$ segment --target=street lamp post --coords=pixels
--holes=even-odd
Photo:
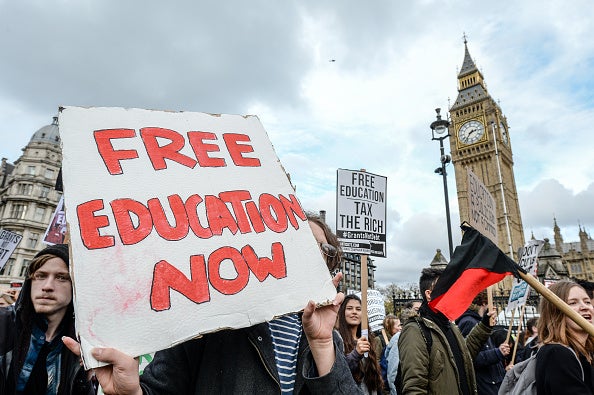
[[[448,120],[443,120],[440,114],[441,108],[436,109],[436,120],[429,125],[432,131],[432,140],[438,140],[440,144],[440,157],[441,167],[435,168],[435,173],[441,175],[443,180],[447,226],[449,247],[450,261],[453,254],[453,248],[451,226],[448,194],[446,165],[451,162],[451,156],[445,154],[443,140],[450,136],[449,129],[450,124]]]

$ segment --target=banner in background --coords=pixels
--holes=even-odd
[[[336,232],[343,252],[382,257],[386,257],[386,203],[387,181],[386,177],[362,171],[337,169],[337,199]]]
[[[20,242],[22,238],[20,234],[6,230],[0,230],[0,270],[2,270],[10,257]]]
[[[531,239],[521,250],[519,256],[519,264],[528,274],[536,277],[538,265],[538,255],[544,244],[544,241]],[[506,312],[510,312],[515,308],[523,306],[526,302],[529,295],[530,288],[526,281],[514,277],[512,281],[512,286],[509,299],[506,308]]]
[[[64,241],[67,229],[67,226],[65,214],[63,207],[63,195],[59,201],[57,206],[53,214],[52,219],[46,230],[43,240],[44,243],[51,245],[60,244],[64,243]]]

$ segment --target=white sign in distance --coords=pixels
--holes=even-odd
[[[540,251],[544,245],[544,241],[538,240],[530,240],[520,251],[519,265],[530,275],[537,276],[538,256]],[[525,304],[528,297],[530,288],[526,281],[518,279],[514,277],[512,281],[512,286],[508,303],[506,308],[506,312],[511,312],[512,310]]]
[[[383,321],[386,316],[385,306],[384,303],[384,299],[382,295],[378,290],[368,289],[367,292],[367,313],[369,325],[370,332],[377,332],[383,328]],[[359,297],[360,299],[362,295],[360,291],[355,294]]]
[[[496,206],[495,200],[481,180],[468,168],[467,170],[468,178],[468,196],[469,222],[471,226],[490,239],[494,244],[498,245]]]
[[[336,226],[337,236],[344,252],[382,257],[386,257],[386,199],[387,181],[386,177],[362,171],[337,169],[337,203]]]
[[[21,242],[22,236],[16,233],[6,230],[0,230],[0,270],[3,268],[17,246]]]

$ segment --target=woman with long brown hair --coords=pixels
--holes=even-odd
[[[338,312],[338,330],[344,342],[344,352],[350,369],[354,379],[364,392],[368,394],[380,394],[383,387],[383,383],[377,355],[374,348],[370,345],[375,343],[373,335],[370,331],[367,337],[361,335],[361,322],[362,310],[361,299],[357,296],[353,294],[346,296]]]
[[[594,370],[592,366],[594,351],[594,338],[567,316],[556,306],[545,298],[541,298],[540,307],[540,317],[538,323],[538,335],[543,345],[538,349],[536,367],[536,382],[538,395],[589,394],[594,394]],[[591,324],[594,317],[594,309],[590,299],[583,287],[572,281],[563,280],[552,285],[548,288]]]

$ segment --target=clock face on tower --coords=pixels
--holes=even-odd
[[[472,120],[467,122],[461,126],[458,132],[458,138],[462,143],[467,144],[472,144],[476,142],[481,139],[485,131],[483,124],[480,121]]]

